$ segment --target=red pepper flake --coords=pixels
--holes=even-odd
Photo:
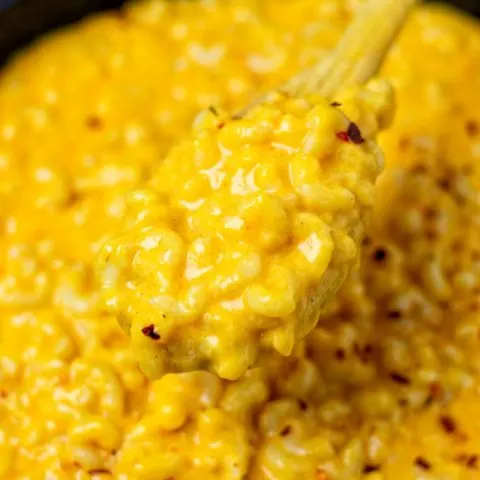
[[[367,474],[376,472],[380,470],[380,466],[378,465],[366,465],[363,470],[363,474]]]
[[[350,122],[347,132],[348,136],[353,143],[356,144],[363,144],[365,141],[358,126],[358,125],[353,122]]]
[[[336,101],[333,102],[329,104],[333,107],[341,107],[342,105],[342,104]]]
[[[346,353],[344,349],[339,348],[335,350],[335,356],[338,361],[342,361],[345,359],[346,355]]]
[[[418,467],[424,470],[430,470],[431,468],[431,463],[423,457],[420,456],[415,458],[414,464]]]
[[[390,372],[390,378],[395,382],[402,385],[409,385],[411,384],[411,380],[406,376],[396,372],[392,372],[391,374]]]
[[[225,124],[224,122],[220,122],[217,126],[217,127],[220,131],[225,125]]]
[[[92,475],[99,474],[111,474],[111,472],[107,469],[100,468],[98,469],[93,469],[88,471],[88,474]]]
[[[429,387],[430,393],[433,397],[437,398],[442,394],[443,390],[443,389],[442,385],[438,382],[432,382]]]
[[[443,390],[442,385],[438,382],[432,382],[429,386],[429,394],[426,400],[424,405],[425,407],[429,407],[432,403],[442,395]]]
[[[457,426],[455,421],[451,416],[447,415],[440,415],[439,420],[440,424],[446,433],[451,434],[455,433],[457,429]]]
[[[349,141],[349,136],[348,132],[344,131],[341,131],[336,133],[337,138],[342,141],[348,143]]]
[[[290,434],[292,427],[290,425],[286,425],[280,432],[281,437],[282,436],[286,436]]]
[[[373,353],[374,348],[373,345],[369,344],[366,344],[364,347],[363,351],[365,355],[369,355]]]
[[[400,319],[402,316],[401,312],[397,310],[389,310],[387,316],[388,314],[388,318],[394,320]]]
[[[308,408],[308,404],[304,400],[300,399],[298,401],[299,408],[303,411],[306,411]]]
[[[471,455],[468,459],[466,463],[466,466],[471,469],[477,469],[478,467],[478,455]]]
[[[378,248],[374,251],[373,256],[374,261],[379,262],[379,263],[384,262],[387,258],[387,251],[383,248]]]
[[[472,469],[477,469],[478,467],[478,461],[479,457],[475,454],[471,455],[466,453],[462,453],[455,457],[456,461],[466,466],[467,468]]]
[[[153,340],[158,340],[162,337],[156,332],[154,324],[153,324],[143,327],[142,329],[142,333]]]

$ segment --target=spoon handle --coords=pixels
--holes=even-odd
[[[332,98],[340,89],[356,84],[363,84],[376,74],[397,35],[404,24],[410,10],[418,0],[370,0],[360,10],[357,16],[346,31],[333,53],[308,70],[302,72],[287,83],[283,88],[288,92],[297,95],[304,95],[310,93],[317,92],[328,98]]]
[[[301,72],[286,82],[278,89],[294,96],[302,96],[314,93],[319,93],[328,98],[332,99],[338,91],[345,87],[355,84],[362,84],[369,80],[379,69],[389,49],[402,27],[412,7],[416,4],[419,0],[368,0],[366,4],[362,7],[342,37],[335,50],[312,67]],[[265,100],[265,94],[256,99],[245,108],[235,114],[233,118],[240,118],[247,114],[250,109]]]

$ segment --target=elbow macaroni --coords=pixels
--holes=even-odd
[[[130,5],[121,12],[105,13],[43,40],[13,59],[0,74],[0,478],[8,480],[58,479],[63,480],[233,480],[404,480],[442,477],[449,480],[472,480],[478,476],[480,347],[478,218],[479,214],[478,126],[480,33],[478,23],[433,5],[417,8],[381,73],[395,88],[397,114],[390,129],[378,138],[386,157],[386,168],[375,187],[375,203],[360,254],[362,258],[315,328],[294,346],[289,357],[262,348],[256,366],[232,382],[205,371],[166,375],[152,382],[140,370],[116,318],[103,312],[93,261],[104,243],[123,234],[128,211],[130,225],[166,221],[169,215],[154,187],[144,188],[172,144],[183,138],[197,112],[213,104],[235,112],[259,91],[267,91],[332,48],[351,16],[354,3],[337,0],[178,2],[151,0]],[[346,116],[359,123],[366,139],[391,120],[377,91],[382,83],[361,92],[346,92],[338,99]],[[282,235],[260,235],[251,247],[273,251],[284,241]],[[338,235],[332,239],[346,255],[335,260],[346,263],[352,243]],[[270,189],[278,185],[264,168],[255,172]],[[265,218],[265,229],[282,224],[282,215]],[[358,188],[355,195],[368,205],[369,190]],[[148,262],[138,262],[139,272],[148,276]],[[209,264],[194,263],[189,276]],[[320,202],[315,195],[309,204],[313,211]],[[311,140],[309,148],[328,148]],[[175,266],[173,255],[163,272]]]

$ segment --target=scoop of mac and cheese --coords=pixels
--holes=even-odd
[[[386,82],[373,82],[368,88],[345,92],[344,101],[332,103],[321,97],[297,98],[273,92],[263,104],[255,107],[242,118],[232,118],[213,107],[198,115],[191,135],[170,150],[165,159],[155,166],[151,180],[128,197],[129,211],[123,232],[105,244],[100,254],[101,274],[105,304],[130,335],[134,351],[144,371],[151,377],[159,377],[166,373],[208,369],[227,379],[239,378],[254,362],[261,349],[272,349],[289,356],[295,343],[314,327],[326,302],[335,293],[357,261],[366,215],[374,201],[374,184],[383,164],[382,155],[374,140],[379,127],[389,119],[391,110],[391,90]],[[347,117],[346,112],[360,120],[358,125]]]

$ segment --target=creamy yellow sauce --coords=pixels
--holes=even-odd
[[[360,2],[325,0],[251,0],[170,2],[151,0],[130,5],[123,11],[98,16],[42,40],[10,62],[0,76],[0,477],[7,479],[131,479],[164,480],[225,479],[279,480],[424,479],[467,480],[479,478],[480,439],[476,422],[480,401],[478,386],[480,363],[480,208],[479,197],[480,27],[472,20],[438,7],[420,7],[410,20],[382,70],[395,89],[397,112],[391,128],[378,139],[386,156],[386,168],[377,185],[374,212],[362,246],[362,261],[315,329],[286,356],[262,351],[257,365],[238,380],[228,382],[209,372],[170,374],[152,382],[141,372],[117,319],[103,310],[100,287],[95,278],[95,259],[103,245],[120,235],[127,217],[126,199],[156,174],[171,146],[184,139],[199,111],[212,105],[235,112],[259,92],[269,90],[332,49]],[[353,120],[362,116],[346,94],[344,113]]]

